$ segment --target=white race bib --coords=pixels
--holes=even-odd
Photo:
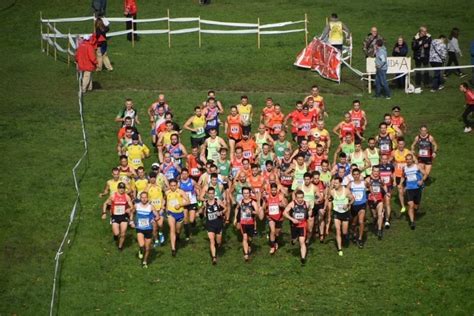
[[[354,192],[354,197],[356,201],[361,201],[363,197],[363,192]]]
[[[304,216],[305,214],[303,213],[298,213],[300,212],[294,214],[294,218],[298,220],[302,220],[306,217]]]
[[[382,144],[380,147],[381,151],[389,151],[390,147],[389,148],[389,144]]]
[[[390,176],[382,176],[381,178],[384,183],[387,184],[390,182]]]
[[[115,205],[114,210],[114,215],[124,215],[125,213],[125,205]]]
[[[148,227],[150,223],[149,218],[139,218],[138,221],[138,226],[141,227]]]
[[[416,174],[409,174],[411,175],[407,175],[407,181],[412,182],[417,181],[417,177]]]
[[[429,151],[425,149],[420,149],[419,152],[419,156],[425,156],[423,157],[429,156]]]
[[[216,213],[208,213],[208,220],[216,220],[218,218],[218,214]]]
[[[279,205],[269,205],[269,215],[278,215],[279,213],[279,209],[280,211]]]

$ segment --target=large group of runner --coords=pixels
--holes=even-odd
[[[116,148],[120,164],[112,169],[112,175],[100,197],[108,196],[102,207],[102,218],[106,219],[109,213],[114,239],[119,250],[123,249],[128,227],[135,228],[139,248],[138,255],[144,268],[148,267],[151,250],[169,240],[172,256],[176,256],[182,230],[186,241],[202,227],[208,232],[211,263],[216,265],[218,251],[223,245],[223,230],[235,227],[241,234],[244,261],[249,261],[252,253],[252,237],[267,235],[270,254],[275,254],[281,243],[283,223],[289,221],[292,244],[299,244],[301,264],[306,264],[307,245],[315,239],[324,244],[328,235],[335,231],[337,255],[343,256],[343,248],[348,247],[351,241],[362,249],[367,238],[366,233],[371,230],[381,241],[393,215],[391,203],[396,195],[400,206],[399,214],[407,214],[409,227],[414,230],[423,188],[429,176],[438,145],[426,126],[420,126],[419,132],[409,146],[405,137],[407,125],[398,105],[378,120],[378,134],[372,137],[364,135],[369,122],[359,100],[355,100],[342,119],[330,132],[326,128],[324,119],[328,116],[325,103],[317,86],[313,86],[310,95],[297,103],[292,113],[284,114],[279,104],[268,98],[261,113],[255,113],[247,96],[241,96],[240,103],[229,108],[226,116],[222,104],[216,97],[214,91],[209,91],[206,101],[194,108],[194,112],[181,127],[175,122],[172,109],[162,94],[148,109],[153,150],[144,144],[144,134],[140,134],[137,129],[140,118],[130,98],[115,119],[121,124]],[[184,129],[190,131],[190,152],[183,144],[181,134]],[[145,170],[144,160],[156,153],[158,161],[151,165],[151,171]],[[373,220],[368,230],[365,226],[367,213]],[[334,157],[329,157],[330,148],[335,148]],[[226,137],[219,136],[221,130]]]

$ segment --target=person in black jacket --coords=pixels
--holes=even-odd
[[[392,52],[392,56],[397,57],[406,57],[408,53],[408,46],[403,37],[401,36],[400,35],[394,47]],[[405,83],[406,75],[403,76],[397,79],[397,84],[398,88],[403,88],[405,87]],[[398,73],[397,76],[399,75]]]
[[[422,67],[429,67],[429,55],[431,43],[432,39],[430,34],[427,31],[427,27],[421,26],[418,33],[414,37],[412,43],[413,56],[415,61],[416,68]],[[430,86],[430,77],[428,69],[427,71],[419,71],[415,72],[415,83],[417,87],[421,87],[422,75],[423,77],[423,82],[425,86]]]

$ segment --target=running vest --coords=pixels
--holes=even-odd
[[[293,180],[292,189],[294,190],[298,187],[302,186],[304,182],[304,175],[307,171],[307,166],[308,165],[304,164],[302,169],[298,164],[296,164],[294,172],[294,176]]]
[[[136,178],[134,182],[135,184],[135,186],[137,193],[136,195],[138,199],[139,198],[141,193],[145,190],[148,185],[148,180],[147,178],[139,179],[141,178]]]
[[[162,171],[162,172],[166,178],[167,179],[169,180],[178,178],[179,174],[178,170],[174,164],[175,163],[164,163],[161,165]]]
[[[180,143],[175,144],[177,145],[173,145],[171,144],[166,146],[166,150],[170,153],[172,160],[172,161],[177,162],[180,166],[182,165],[182,161],[180,157],[183,155],[183,151],[180,145]]]
[[[242,158],[241,159],[237,159],[235,156],[232,160],[231,165],[231,173],[233,178],[235,178],[243,167]]]
[[[163,202],[163,192],[161,187],[157,185],[150,185],[148,188],[148,195],[150,203],[154,206],[156,210],[160,210],[162,208]]]
[[[380,136],[379,134],[378,144],[380,151],[380,152],[382,155],[387,154],[385,155],[390,155],[392,150],[392,141],[390,138],[389,134],[388,134],[384,136]]]
[[[275,196],[269,194],[267,198],[268,212],[269,217],[273,220],[278,221],[282,220],[282,214],[280,206],[281,200],[281,198],[279,194]]]
[[[393,165],[389,163],[389,164],[384,165],[382,164],[379,165],[380,171],[380,177],[385,185],[390,186],[392,185],[392,177],[394,170],[394,169]]]
[[[366,187],[364,181],[360,181],[360,183],[352,182],[350,186],[350,189],[354,197],[354,205],[362,205],[366,203],[367,201]]]
[[[335,45],[342,45],[344,36],[343,35],[343,29],[342,22],[338,21],[330,21],[329,24],[329,29],[328,40],[330,44]]]
[[[206,200],[205,209],[206,207],[206,213],[207,221],[210,222],[221,220],[221,215],[218,213],[221,211],[221,207],[218,205],[217,200],[218,199],[214,199],[214,204],[210,205]]]
[[[284,161],[286,160],[282,160],[279,167],[280,171],[280,181],[282,185],[287,186],[291,186],[293,181],[293,176],[289,175],[285,175],[284,173],[288,170],[292,163],[291,161],[289,162]]]
[[[233,193],[236,203],[240,203],[242,200],[243,199],[242,188],[246,187],[250,187],[249,186],[247,182],[243,183],[239,182],[241,181],[237,181],[234,185],[234,191]]]
[[[405,148],[400,154],[400,152],[397,148],[393,153],[395,165],[395,176],[397,177],[401,177],[403,173],[403,169],[406,165],[406,157],[410,152],[409,150]]]
[[[212,109],[208,107],[207,110],[206,119],[206,123],[205,130],[208,131],[213,128],[219,129],[218,128],[219,124],[218,119],[218,108],[216,107],[212,108]]]
[[[422,176],[417,165],[413,164],[412,166],[405,166],[403,170],[404,175],[405,177],[405,181],[406,189],[417,189],[421,187],[418,185],[418,181],[422,180]]]
[[[195,178],[198,178],[201,174],[201,170],[199,169],[198,158],[190,154],[189,156],[188,154],[187,167],[190,171],[190,175]]]
[[[240,115],[236,115],[236,116],[229,115],[227,118],[227,122],[228,126],[227,136],[236,140],[240,140],[242,137],[242,132],[241,119]]]
[[[299,188],[303,191],[304,195],[304,200],[307,204],[310,209],[311,209],[314,207],[315,199],[315,186],[311,183],[309,188],[309,190],[307,186],[303,185]]]
[[[187,181],[180,180],[179,184],[179,188],[184,191],[187,195],[189,199],[189,203],[192,204],[193,204],[197,203],[197,199],[196,194],[195,187],[192,179],[188,178]]]
[[[261,169],[263,172],[266,168],[265,163],[266,165],[266,161],[273,161],[272,152],[268,152],[266,156],[264,156],[263,152],[262,152],[259,157],[259,164],[261,168]]]
[[[349,144],[345,143],[347,142],[342,142],[344,143],[341,143],[341,148],[342,152],[343,152],[348,156],[350,156],[355,150],[355,143],[353,142]]]
[[[427,158],[431,158],[432,156],[433,145],[429,138],[430,136],[431,135],[427,135],[424,139],[420,134],[418,137],[418,157]]]
[[[135,216],[136,229],[141,230],[151,230],[153,229],[152,222],[155,218],[154,214],[152,210],[152,206],[149,202],[145,205],[144,206],[141,202],[134,205],[136,209]]]
[[[255,134],[255,141],[257,145],[258,148],[262,149],[264,143],[265,144],[267,141],[268,136],[267,132],[265,132],[262,137],[260,133]]]
[[[254,215],[253,213],[255,210],[252,204],[252,201],[248,202],[244,202],[242,201],[240,205],[240,223],[246,225],[253,225],[254,223]]]
[[[342,167],[345,171],[344,176],[346,176],[350,174],[350,164],[346,163],[344,165],[340,163],[337,163],[336,166],[337,166],[337,170]]]
[[[126,193],[120,194],[117,191],[113,196],[112,200],[111,209],[111,214],[114,215],[125,215],[126,213],[127,200],[127,196]]]
[[[276,141],[274,144],[274,150],[277,157],[277,158],[282,159],[284,155],[285,150],[288,148],[288,142],[286,139],[284,142]]]
[[[350,134],[354,140],[356,128],[352,122],[349,123],[343,122],[340,127],[340,130],[341,138],[344,138],[345,136]]]
[[[230,165],[231,165],[229,160],[225,160],[223,163],[219,158],[215,163],[219,170],[219,174],[224,177],[228,177],[230,174]]]
[[[371,152],[368,147],[366,150],[367,157],[370,162],[371,166],[370,168],[366,169],[366,175],[371,175],[372,171],[371,167],[379,165],[380,161],[380,157],[378,151],[374,148],[375,153],[371,153]]]
[[[325,172],[321,171],[320,174],[320,179],[327,187],[330,184],[332,176],[331,172],[329,170]]]
[[[184,209],[182,205],[183,203],[183,199],[181,194],[177,191],[170,191],[166,194],[167,204],[167,210],[173,213],[180,213],[184,212]],[[179,204],[179,208],[177,208],[178,203]]]
[[[351,120],[357,131],[362,131],[363,121],[363,111],[361,110],[358,111],[350,110]]]
[[[370,190],[369,199],[375,201],[382,201],[383,197],[383,183],[381,179],[378,179],[370,178]]]
[[[351,165],[352,164],[356,164],[357,166],[360,170],[365,167],[365,161],[363,151],[360,151],[358,157],[355,156],[356,152],[353,152],[350,156]],[[361,172],[364,173],[364,171]]]
[[[218,152],[220,148],[219,140],[217,137],[213,140],[212,138],[208,138],[207,143],[207,160],[211,160],[216,161],[219,157],[219,152]]]
[[[202,138],[206,136],[205,131],[206,122],[206,118],[202,115],[199,117],[195,115],[192,120],[192,124],[193,128],[197,130],[196,132],[191,132],[191,138]]]
[[[308,219],[309,215],[309,209],[306,202],[304,202],[301,204],[299,204],[295,201],[293,208],[291,210],[291,216],[300,222],[295,226],[298,227],[306,227],[306,220]]]
[[[332,204],[333,202],[333,210],[338,213],[344,213],[349,211],[343,208],[348,205],[349,201],[345,193],[345,189],[341,191],[343,191],[343,195],[342,196],[338,195],[336,191],[334,191],[333,199]]]

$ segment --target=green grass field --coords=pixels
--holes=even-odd
[[[470,314],[474,312],[473,241],[474,227],[471,216],[474,202],[472,186],[472,134],[463,134],[460,116],[464,99],[458,90],[459,78],[450,77],[443,92],[411,95],[395,90],[393,100],[374,100],[367,94],[365,83],[345,68],[341,85],[321,79],[313,73],[293,67],[294,57],[305,46],[302,33],[262,37],[262,48],[257,50],[255,35],[227,36],[203,35],[203,48],[198,48],[197,34],[172,36],[172,49],[167,49],[167,36],[143,36],[134,49],[123,37],[111,38],[109,52],[115,72],[95,74],[94,80],[100,88],[85,96],[85,117],[90,149],[87,161],[81,169],[81,206],[63,259],[57,308],[58,314],[204,314],[288,314],[294,312],[317,314]],[[207,237],[202,228],[189,244],[180,247],[177,258],[171,258],[169,246],[158,248],[148,271],[141,269],[136,254],[136,244],[130,231],[125,251],[119,254],[113,244],[109,224],[100,220],[100,207],[103,201],[97,197],[117,160],[114,148],[116,127],[113,119],[126,97],[132,97],[143,119],[148,106],[160,92],[165,92],[180,124],[190,115],[193,107],[204,99],[208,89],[214,89],[225,106],[238,103],[241,94],[248,94],[258,113],[267,95],[282,104],[287,114],[295,101],[302,98],[313,84],[319,84],[329,107],[328,127],[332,128],[355,98],[361,99],[369,118],[368,135],[374,134],[381,115],[399,104],[409,124],[409,142],[413,139],[420,124],[427,123],[441,147],[432,174],[435,181],[424,192],[422,212],[416,232],[411,232],[404,218],[396,220],[381,243],[369,232],[365,250],[350,247],[342,258],[336,255],[333,237],[324,245],[312,244],[306,267],[300,267],[298,249],[287,242],[273,258],[269,256],[265,237],[256,239],[256,253],[251,263],[244,264],[236,232],[230,228],[225,233],[225,251],[216,267],[210,265]],[[48,18],[89,15],[89,1],[36,1],[26,0],[0,11],[2,76],[0,117],[1,141],[5,169],[1,178],[0,243],[2,250],[0,260],[0,314],[46,314],[49,309],[55,254],[65,230],[75,196],[71,171],[83,148],[77,100],[77,84],[73,67],[68,69],[63,55],[58,62],[40,51],[39,10]],[[310,22],[310,34],[320,34],[326,16],[335,11],[352,30],[354,39],[354,65],[364,71],[361,42],[371,26],[376,24],[388,43],[389,51],[400,33],[410,40],[420,24],[427,24],[432,35],[445,34],[455,25],[461,29],[460,46],[468,56],[468,42],[474,38],[474,30],[469,20],[470,4],[465,1],[431,1],[427,8],[422,2],[382,0],[368,6],[366,1],[215,1],[208,7],[199,7],[196,1],[139,2],[140,18],[164,16],[168,7],[174,17],[196,16],[223,21],[270,23],[302,19],[307,12]],[[121,16],[121,3],[109,1],[108,16]],[[72,24],[71,31],[89,31],[93,25]],[[148,125],[144,119],[140,131],[147,133]],[[469,62],[467,55],[460,60],[463,65]],[[184,143],[189,146],[188,134],[184,134]],[[192,27],[191,23],[176,27]],[[400,208],[394,203],[397,216]]]

